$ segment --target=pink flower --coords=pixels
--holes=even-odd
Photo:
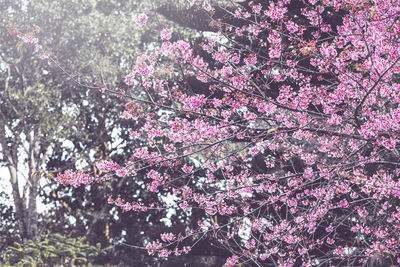
[[[240,56],[237,54],[233,54],[230,58],[230,62],[234,64],[239,64],[240,60]]]
[[[143,13],[140,13],[135,15],[134,19],[137,24],[142,27],[142,26],[146,25],[148,18],[148,16],[147,15]]]
[[[285,7],[280,7],[276,6],[274,2],[273,1],[270,5],[269,9],[264,12],[266,16],[270,17],[271,19],[276,20],[282,19],[284,15],[287,12],[287,8]]]
[[[182,252],[186,254],[187,254],[191,251],[191,247],[189,246],[185,246],[182,248]]]
[[[162,247],[162,244],[157,240],[147,244],[146,246],[147,252],[148,250],[149,255],[154,255],[155,252]]]
[[[328,120],[328,124],[333,125],[339,125],[342,121],[342,120],[341,116],[340,116],[336,114],[332,114],[332,115]]]
[[[158,172],[154,170],[150,170],[147,174],[147,176],[149,179],[153,179],[154,180],[160,181],[162,180],[162,176]]]
[[[256,14],[260,14],[260,12],[262,8],[261,4],[256,4],[258,5],[255,5],[252,7],[252,11]]]
[[[331,231],[332,233],[333,229],[332,225],[329,225],[329,226],[325,228],[326,232],[330,233]]]
[[[173,233],[163,233],[162,235],[161,233],[161,238],[164,242],[168,242],[173,241],[177,238],[176,237]]]
[[[344,254],[344,248],[341,246],[339,246],[335,249],[334,254],[339,255],[340,255],[340,256]]]
[[[172,35],[172,30],[168,28],[164,29],[161,33],[161,39],[164,40],[170,40],[170,39]]]
[[[192,173],[193,169],[193,167],[186,164],[182,167],[183,172],[187,174]]]
[[[289,32],[293,34],[294,33],[296,33],[299,29],[298,25],[292,21],[290,20],[286,22],[286,26]]]
[[[185,211],[189,211],[190,210],[190,206],[188,205],[187,201],[183,201],[185,202],[179,204],[179,207]]]
[[[329,237],[328,236],[326,240],[327,244],[331,245],[335,243],[335,240]]]
[[[349,205],[346,199],[342,199],[338,204],[339,207],[344,208],[348,208],[349,206]]]
[[[116,175],[120,177],[124,177],[127,176],[127,169],[125,168],[120,168],[116,170]]]
[[[236,263],[237,263],[239,258],[237,257],[239,256],[234,255],[230,257],[229,257],[226,262],[224,266],[227,267],[234,267]]]
[[[165,258],[169,256],[170,253],[171,255],[171,252],[166,250],[167,249],[164,249],[160,250],[158,254],[160,257],[164,257]]]
[[[246,242],[245,245],[246,248],[249,249],[249,250],[254,248],[256,243],[255,244],[255,240],[254,239],[250,239],[252,240]]]

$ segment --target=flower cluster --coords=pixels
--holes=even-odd
[[[139,13],[134,16],[134,19],[137,24],[142,27],[142,26],[146,25],[148,18],[148,16],[144,13]]]
[[[166,193],[173,195],[172,207],[190,216],[192,210],[202,209],[197,228],[188,228],[185,233],[163,233],[160,240],[148,242],[148,253],[162,257],[186,253],[191,249],[181,242],[206,237],[218,242],[233,254],[226,262],[227,267],[250,261],[257,265],[298,266],[339,265],[344,263],[354,266],[381,261],[386,265],[400,260],[400,208],[400,189],[398,161],[400,118],[399,108],[400,87],[397,74],[400,70],[399,22],[400,2],[375,0],[362,2],[343,0],[321,1],[274,0],[269,2],[252,0],[248,7],[234,7],[231,18],[215,18],[213,25],[219,33],[205,39],[201,46],[193,46],[186,40],[172,41],[169,28],[162,30],[160,47],[138,57],[134,71],[126,76],[127,85],[142,86],[147,97],[130,96],[136,101],[129,103],[123,117],[135,121],[131,134],[138,141],[129,161],[122,167],[111,162],[99,162],[98,168],[109,175],[112,170],[118,177],[135,173],[135,168],[145,173],[137,179],[150,180],[145,189],[155,194]],[[66,184],[90,183],[95,179],[80,173],[66,172],[57,179]],[[142,203],[109,200],[124,210],[144,211],[151,206]],[[219,12],[207,1],[188,1],[209,13],[211,18]],[[135,17],[138,24],[145,25],[148,16],[142,14]]]

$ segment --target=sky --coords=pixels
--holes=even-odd
[[[9,172],[7,167],[0,167],[0,192],[6,192],[10,197],[10,201],[6,201],[5,199],[0,199],[0,201],[2,201],[8,204],[13,205],[12,198],[12,190],[11,185],[9,180],[10,178]],[[39,196],[37,199],[38,206],[37,208],[39,213],[41,213],[47,210],[48,209],[45,204],[44,205]],[[21,189],[22,185],[20,183],[20,192],[22,191]],[[21,173],[18,175],[21,176]],[[25,176],[27,175],[25,172]]]

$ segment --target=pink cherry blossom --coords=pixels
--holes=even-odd
[[[136,14],[134,17],[135,22],[140,26],[142,26],[146,25],[148,18],[148,16],[144,13],[138,13],[140,14]]]

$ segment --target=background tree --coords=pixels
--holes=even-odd
[[[39,191],[46,184],[44,177],[49,178],[51,173],[74,167],[75,162],[71,160],[78,155],[86,160],[86,164],[101,156],[101,152],[94,156],[100,145],[108,146],[113,137],[109,133],[111,129],[117,129],[113,119],[119,116],[119,110],[111,107],[107,102],[124,102],[119,97],[107,98],[99,94],[99,89],[86,87],[79,83],[90,82],[117,84],[123,70],[128,68],[136,47],[141,45],[140,33],[134,23],[126,23],[132,20],[132,11],[139,6],[132,2],[126,2],[127,6],[111,1],[107,2],[108,8],[104,7],[105,3],[100,1],[91,1],[83,3],[75,1],[2,1],[1,30],[1,107],[0,132],[2,162],[8,169],[12,189],[16,220],[19,225],[18,233],[25,240],[38,238],[41,233],[48,231],[46,224],[42,224],[42,228],[38,230],[38,221],[37,202]],[[12,35],[32,31],[32,36],[23,36],[27,38],[43,37],[46,42],[42,44],[54,60],[48,64],[36,57],[38,47],[26,45]],[[64,69],[54,68],[56,64],[69,67]],[[91,110],[90,117],[84,110],[84,106]],[[111,153],[117,148],[112,146],[107,153]],[[62,150],[70,151],[69,155],[62,154]],[[70,68],[76,72],[68,76]],[[72,82],[74,75],[79,84]],[[59,155],[58,163],[53,155]],[[83,100],[90,95],[90,101]],[[97,108],[98,113],[92,112]]]
[[[86,189],[72,191],[63,187],[54,188],[52,184],[46,182],[59,172],[76,167],[76,160],[80,158],[80,166],[85,165],[98,173],[93,161],[110,159],[121,163],[129,159],[121,156],[124,151],[128,153],[134,148],[123,140],[130,139],[127,129],[131,123],[118,118],[124,106],[115,103],[126,103],[121,97],[100,94],[104,84],[118,88],[122,96],[127,87],[122,81],[125,73],[130,69],[138,48],[147,49],[149,43],[159,40],[157,30],[164,26],[157,24],[153,27],[138,28],[133,16],[138,9],[157,10],[157,3],[144,3],[112,1],[41,1],[2,1],[1,57],[1,76],[4,86],[1,90],[2,161],[9,170],[15,208],[15,217],[19,225],[18,232],[26,244],[29,239],[42,239],[42,234],[60,233],[79,237],[85,234],[92,245],[100,241],[103,247],[118,241],[140,246],[146,239],[137,237],[143,232],[161,233],[166,226],[160,222],[161,215],[139,217],[132,214],[117,215],[118,211],[104,204],[108,196],[103,192],[118,187],[121,196],[125,197],[145,185],[135,184],[128,179]],[[153,261],[144,251],[124,246],[118,246],[102,260],[117,263],[122,260],[126,264],[137,264]],[[186,216],[178,213],[170,217],[175,229],[179,229]],[[52,60],[39,60],[40,50],[35,38],[39,38],[43,51]],[[47,210],[43,213],[36,211],[38,198],[46,204]],[[15,37],[16,33],[25,38],[21,43]],[[148,22],[160,22],[155,17]],[[189,34],[182,30],[181,37]],[[136,252],[136,257],[132,257],[132,251]],[[29,44],[23,41],[34,42]]]

